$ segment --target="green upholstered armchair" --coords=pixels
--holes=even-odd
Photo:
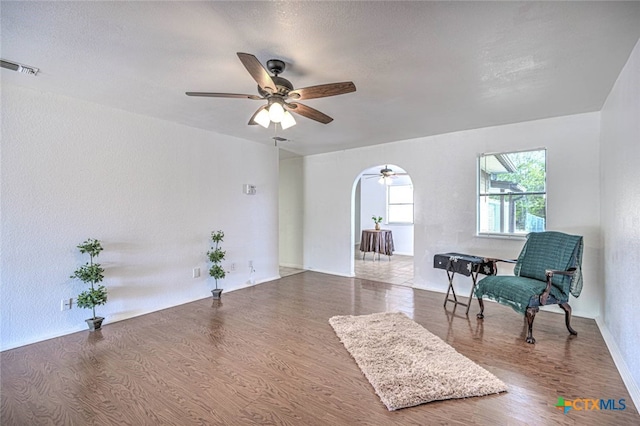
[[[535,343],[532,332],[534,318],[540,306],[557,304],[565,311],[565,324],[570,334],[578,335],[570,326],[571,308],[568,303],[570,294],[578,298],[582,289],[582,276],[581,269],[583,245],[583,236],[570,235],[559,232],[549,231],[529,234],[526,242],[517,260],[513,276],[494,275],[486,277],[479,281],[474,293],[478,299],[480,307],[479,320],[484,318],[484,308],[483,297],[487,297],[500,303],[511,307],[517,312],[526,315],[528,327],[527,343]]]

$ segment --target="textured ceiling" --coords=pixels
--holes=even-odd
[[[41,68],[36,78],[2,69],[2,81],[54,92],[150,116],[263,143],[273,143],[274,130],[245,124],[263,101],[186,97],[184,91],[205,91],[256,94],[256,85],[236,56],[236,52],[254,53],[263,64],[272,57],[284,60],[289,65],[282,75],[298,87],[351,80],[358,87],[355,93],[302,102],[335,118],[327,126],[296,115],[298,125],[277,134],[290,140],[279,144],[284,149],[302,155],[319,153],[475,128],[599,110],[640,35],[640,2],[167,2],[1,2],[1,58]]]

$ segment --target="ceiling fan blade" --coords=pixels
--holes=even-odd
[[[334,119],[327,115],[315,109],[299,103],[294,102],[290,103],[286,103],[285,106],[290,111],[324,124],[330,123]]]
[[[248,123],[248,125],[257,125],[258,123],[254,121],[255,117],[263,110],[267,108],[267,105],[263,105],[252,115]]]
[[[230,98],[246,98],[256,100],[264,99],[261,97],[256,95],[242,94],[221,93],[207,92],[185,92],[187,96],[213,97]]]
[[[267,71],[255,56],[247,53],[237,52],[239,58],[249,73],[263,90],[273,93],[277,91],[276,85]]]
[[[356,88],[353,82],[341,82],[337,83],[326,84],[297,89],[289,92],[288,95],[291,99],[302,100],[334,96],[348,93],[356,91]]]

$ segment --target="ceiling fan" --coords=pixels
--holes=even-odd
[[[257,83],[259,95],[203,92],[186,92],[186,95],[191,96],[234,98],[245,98],[255,100],[267,100],[266,105],[261,106],[251,117],[248,124],[252,125],[259,124],[267,128],[271,122],[278,123],[285,129],[295,124],[295,120],[290,112],[298,114],[324,124],[330,123],[334,119],[315,109],[300,103],[298,101],[339,95],[354,92],[356,88],[353,82],[342,82],[319,85],[295,89],[291,82],[279,76],[285,69],[285,63],[277,59],[267,60],[267,68],[272,74],[271,76],[254,55],[246,53],[238,52],[238,57],[249,73]]]
[[[380,170],[380,176],[383,177],[391,177],[395,178],[396,173],[391,169],[386,166],[384,168]]]
[[[374,177],[383,178],[396,178],[396,173],[386,165],[380,170],[379,174],[374,174],[368,175],[369,177],[367,178],[376,178]]]
[[[397,173],[393,170],[388,167],[388,165],[386,165],[380,170],[379,174],[374,174],[368,175],[367,179],[375,178],[379,178],[378,182],[382,184],[387,184],[387,185],[391,184],[392,180],[397,178],[400,175],[406,175],[406,173]]]

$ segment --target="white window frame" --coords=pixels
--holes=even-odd
[[[405,184],[403,185],[388,185],[386,193],[387,197],[386,198],[387,224],[394,225],[414,225],[414,215],[413,184]],[[391,197],[390,192],[393,188],[399,188],[402,187],[410,187],[412,196],[411,197],[411,203],[391,203],[390,200]],[[390,212],[390,206],[402,206],[411,205],[411,221],[396,221],[392,220]]]
[[[483,169],[482,160],[487,157],[494,156],[503,156],[513,154],[529,152],[543,151],[544,155],[544,191],[526,191],[516,193],[519,195],[542,196],[545,201],[545,221],[542,230],[547,229],[546,220],[548,209],[548,204],[547,195],[548,191],[547,182],[547,148],[535,148],[529,149],[512,151],[485,153],[478,155],[477,170],[477,193],[476,198],[477,206],[476,221],[477,219],[476,234],[478,236],[512,238],[526,238],[528,231],[520,232],[510,232],[504,229],[504,216],[499,220],[501,231],[497,232],[492,232],[482,231],[482,223],[483,197],[499,195],[499,193],[488,192],[482,188],[483,178]],[[509,196],[507,191],[503,198]],[[499,209],[501,215],[505,213]]]

